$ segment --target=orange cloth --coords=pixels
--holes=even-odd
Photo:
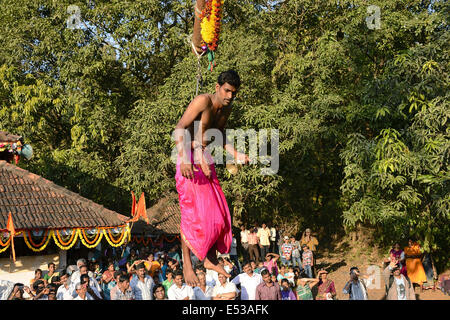
[[[422,284],[422,283],[427,281],[425,271],[420,258],[406,258],[406,264],[407,274],[410,279],[412,283]],[[404,250],[405,255],[409,256],[412,255],[421,255],[420,247],[418,243],[414,243],[412,247],[405,247]]]

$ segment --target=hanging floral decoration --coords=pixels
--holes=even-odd
[[[162,235],[158,240],[154,240],[150,237],[146,237],[142,236],[141,237],[135,236],[134,235],[131,241],[132,242],[136,242],[134,243],[141,244],[141,243],[146,246],[148,246],[151,242],[152,246],[157,246],[161,245],[164,241],[171,243],[178,239],[179,241],[180,237],[181,236],[177,235],[172,237],[171,239],[165,235]]]
[[[104,234],[101,230],[97,229],[89,230],[92,231],[92,236],[91,234],[90,236],[88,231],[87,233],[85,229],[81,229],[80,232],[80,239],[84,246],[88,248],[94,248],[99,244],[102,239]]]
[[[35,252],[39,252],[44,250],[47,246],[51,239],[53,234],[53,230],[48,230],[48,231],[42,241],[38,246],[33,242],[31,235],[28,231],[23,232],[23,237],[24,241],[28,248]]]
[[[202,50],[207,53],[208,58],[209,62],[209,70],[213,72],[213,67],[216,65],[215,60],[215,52],[218,46],[223,8],[224,0],[206,0],[204,8],[200,15],[201,25],[201,34],[203,42],[202,45]]]

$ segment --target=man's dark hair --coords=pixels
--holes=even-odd
[[[52,265],[56,266],[55,263],[51,262],[49,263],[48,264],[48,268]]]
[[[38,289],[39,285],[42,285],[40,284],[44,285],[44,281],[42,280],[36,280],[33,284],[33,288],[36,292]]]
[[[63,269],[59,274],[59,278],[60,278],[66,275],[69,276],[69,273],[65,270],[67,269]]]
[[[256,261],[254,260],[249,260],[249,263],[253,263],[252,262],[256,264]]]
[[[126,281],[130,282],[129,281],[129,277],[127,275],[121,274],[119,278],[119,282],[122,283]]]
[[[270,273],[267,269],[263,269],[260,274],[262,275],[260,276],[270,275]]]
[[[245,261],[242,266],[242,268],[243,268],[248,265],[249,266],[251,267],[251,262],[249,261]]]
[[[239,89],[241,82],[240,78],[237,72],[233,70],[227,70],[229,71],[222,72],[218,77],[218,82],[220,86],[225,85],[223,84],[227,83],[233,86],[237,89]]]
[[[88,282],[89,282],[89,276],[88,274],[84,274],[80,276],[80,283],[82,284]]]
[[[288,280],[285,278],[284,277],[281,281],[281,283],[282,283],[286,282],[289,286],[289,280]]]
[[[199,270],[206,273],[206,269],[203,264],[204,263],[199,263],[195,266],[195,270]]]
[[[135,266],[136,271],[137,270],[144,268],[145,270],[145,265],[143,262],[138,264]]]
[[[174,272],[174,278],[180,275],[183,277],[183,272],[180,270],[176,270],[178,271]]]

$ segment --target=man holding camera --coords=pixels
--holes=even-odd
[[[350,279],[346,284],[343,289],[343,293],[345,294],[349,294],[349,300],[368,300],[368,294],[366,284],[365,286],[364,280],[359,278],[360,274],[360,270],[356,267],[352,267],[350,270]]]

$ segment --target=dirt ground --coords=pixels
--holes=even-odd
[[[329,273],[328,278],[334,281],[337,293],[337,300],[348,300],[348,295],[343,294],[342,290],[349,278],[349,269],[354,266],[357,266],[362,274],[373,278],[373,288],[368,288],[369,300],[383,300],[385,296],[385,285],[382,276],[377,283],[375,275],[379,269],[382,275],[383,257],[376,250],[365,254],[359,253],[357,248],[345,253],[341,252],[336,252],[332,254],[325,252],[318,255],[316,262],[316,271],[324,267]],[[416,299],[421,300],[450,300],[450,296],[444,294],[441,290],[437,289],[434,291],[431,289],[421,291],[419,286],[415,287]]]

